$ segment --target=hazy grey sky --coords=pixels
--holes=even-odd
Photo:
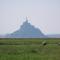
[[[28,16],[29,21],[32,25],[36,25],[34,26],[38,28],[45,34],[60,34],[60,0],[0,0],[0,34],[4,34],[11,33],[14,31],[18,30],[23,22],[25,21],[25,17]]]

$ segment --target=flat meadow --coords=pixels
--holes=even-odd
[[[60,60],[60,39],[58,38],[0,38],[0,60]],[[45,41],[46,45],[41,44]]]

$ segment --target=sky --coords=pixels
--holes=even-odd
[[[26,19],[26,15],[28,18],[29,23],[30,23],[35,26],[35,27],[40,29],[43,33],[47,35],[48,34],[60,34],[60,0],[0,0],[0,36],[2,34],[3,35],[7,34],[12,33],[20,28],[20,27]]]

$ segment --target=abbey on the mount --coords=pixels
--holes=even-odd
[[[41,31],[40,29],[36,28],[34,27],[36,26],[30,25],[32,24],[28,22],[28,18],[26,16],[26,21],[22,23],[24,24],[22,24],[20,29],[8,35],[7,36],[7,37],[14,38],[45,38],[45,36]]]

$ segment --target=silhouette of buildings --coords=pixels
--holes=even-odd
[[[34,27],[34,26],[29,23],[27,18],[26,16],[26,21],[22,24],[20,29],[16,31],[11,34],[8,35],[8,37],[15,38],[42,38],[46,36],[39,30],[39,29]]]

